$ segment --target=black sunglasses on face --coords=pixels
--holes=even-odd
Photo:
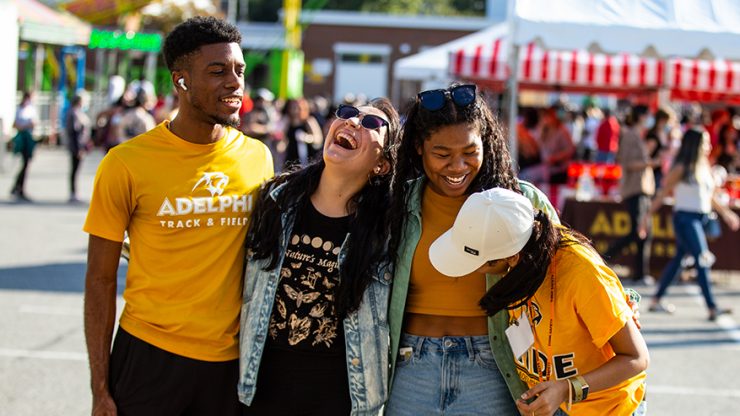
[[[338,108],[335,114],[340,119],[347,120],[356,117],[360,117],[360,123],[362,127],[373,130],[377,130],[384,126],[388,126],[389,122],[381,117],[371,114],[361,113],[359,109],[353,106],[341,104]]]
[[[467,106],[475,102],[477,87],[473,84],[466,84],[453,87],[449,89],[437,89],[420,92],[417,96],[422,107],[429,111],[435,111],[439,110],[444,106],[446,99],[451,99],[456,106],[463,107]]]

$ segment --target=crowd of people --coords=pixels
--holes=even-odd
[[[562,166],[572,162],[603,163],[617,163],[617,158],[625,132],[633,129],[645,144],[657,187],[661,184],[663,175],[668,171],[681,143],[682,134],[690,128],[701,127],[709,132],[712,148],[709,158],[710,163],[723,168],[727,174],[740,174],[740,155],[737,150],[739,142],[740,115],[734,107],[723,107],[712,110],[696,105],[686,106],[676,109],[671,107],[659,108],[652,113],[645,105],[620,103],[618,108],[600,108],[588,99],[580,112],[570,105],[559,103],[546,108],[524,108],[517,129],[520,176],[539,184],[564,184],[566,179],[562,175]],[[642,118],[635,119],[635,108]]]
[[[740,222],[717,198],[709,161],[738,169],[733,115],[717,116],[707,128],[690,118],[680,126],[668,110],[658,110],[652,123],[646,107],[633,106],[625,114],[589,107],[580,115],[561,106],[526,111],[518,127],[520,170],[514,169],[503,128],[475,84],[452,83],[448,88],[420,91],[401,115],[387,99],[348,98],[334,107],[324,98],[278,101],[268,89],[246,90],[239,29],[221,19],[195,17],[176,26],[164,41],[163,51],[177,99],[153,99],[141,83],[129,89],[92,122],[84,114],[84,97],[75,98],[65,120],[71,158],[71,196],[75,199],[75,176],[88,142],[103,146],[107,152],[98,169],[84,229],[89,235],[84,314],[94,415],[271,414],[343,415],[494,414],[554,415],[577,414],[644,415],[649,354],[640,330],[635,298],[584,236],[560,223],[557,211],[537,184],[566,184],[568,164],[575,159],[620,164],[623,168],[622,197],[634,222],[631,234],[609,250],[616,253],[633,238],[649,248],[649,218],[670,190],[678,196],[674,221],[679,247],[677,257],[666,270],[649,310],[669,310],[661,300],[687,253],[694,257],[711,319],[730,311],[714,303],[708,276],[711,261],[701,229],[713,207],[735,231]],[[129,250],[124,309],[115,332],[117,272],[124,240]],[[33,127],[33,114],[27,110],[15,122],[19,131]],[[664,186],[656,186],[655,174],[665,176]],[[21,175],[13,193],[23,195]],[[709,151],[713,139],[720,151]]]

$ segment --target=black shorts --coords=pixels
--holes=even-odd
[[[245,409],[245,415],[294,416],[348,416],[351,411],[346,356],[330,356],[291,351],[270,347],[266,345],[260,365],[255,396],[250,406]]]
[[[109,387],[120,416],[133,415],[138,416],[213,415],[236,416],[241,415],[243,407],[238,400],[237,392],[238,370],[238,360],[222,362],[210,362],[197,360],[181,356],[165,351],[131,335],[120,327],[116,335],[111,355],[109,369]]]

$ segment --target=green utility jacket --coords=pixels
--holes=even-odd
[[[424,186],[426,182],[425,178],[419,178],[409,182],[409,195],[408,217],[403,234],[404,238],[398,249],[398,261],[395,266],[388,319],[390,328],[391,346],[391,357],[390,380],[391,386],[397,358],[409,285],[412,260],[421,235],[422,226],[421,221],[421,204]],[[501,311],[488,319],[488,334],[490,343],[496,363],[508,386],[514,400],[520,398],[521,394],[528,390],[526,384],[517,375],[513,354],[505,334],[505,330],[508,324],[508,311]],[[554,223],[560,223],[557,213],[545,195],[530,183],[519,180],[520,190],[532,203],[534,207],[546,213]],[[501,279],[501,275],[486,275],[487,288],[491,287]]]

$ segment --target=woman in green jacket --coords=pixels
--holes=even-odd
[[[390,249],[396,260],[389,314],[392,372],[390,399],[386,407],[386,415],[483,414],[519,414],[513,401],[528,389],[518,376],[512,352],[505,335],[508,317],[503,311],[489,318],[477,303],[500,276],[488,274],[482,269],[458,279],[451,279],[436,271],[431,265],[428,255],[429,245],[452,225],[462,204],[469,194],[497,186],[520,192],[532,201],[533,206],[547,213],[557,223],[557,215],[546,197],[532,185],[516,179],[503,132],[474,84],[453,85],[449,88],[420,92],[410,108],[397,151],[394,175]]]

